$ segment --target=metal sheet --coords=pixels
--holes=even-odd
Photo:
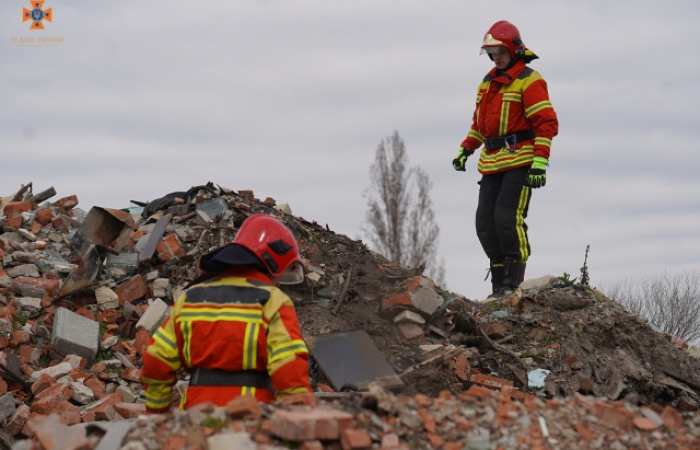
[[[165,230],[171,219],[172,215],[168,214],[158,220],[150,234],[148,235],[148,239],[139,253],[139,261],[149,261],[155,251],[157,246],[161,239]]]
[[[91,245],[95,245],[104,249],[119,252],[128,239],[133,230],[132,227],[134,223],[130,213],[110,208],[93,207],[83,221],[79,229],[72,238],[70,246],[72,252],[82,257]],[[109,248],[110,244],[113,244],[113,248]]]
[[[227,202],[220,198],[215,199],[200,203],[196,207],[197,210],[205,213],[211,219],[221,215],[224,211],[228,210]]]
[[[366,390],[371,382],[375,382],[387,389],[396,389],[402,387],[403,383],[375,346],[366,332],[361,330],[345,333],[338,333],[329,335],[309,337],[305,339],[307,346],[334,388],[339,391],[344,385],[349,384],[355,385],[360,390]]]

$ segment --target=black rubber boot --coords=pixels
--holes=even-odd
[[[492,264],[490,267],[490,272],[492,287],[492,293],[496,294],[502,290],[503,284],[504,274],[505,268],[503,264],[499,264],[495,265]]]
[[[524,277],[526,265],[524,262],[516,261],[511,258],[506,258],[504,265],[504,269],[503,288],[509,290],[514,290],[524,281]]]

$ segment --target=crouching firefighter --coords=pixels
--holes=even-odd
[[[281,284],[296,284],[303,281],[303,271],[295,238],[287,227],[271,216],[256,214],[245,220],[232,243],[203,256],[199,268],[205,272],[204,280],[189,287],[176,301],[169,317],[154,334],[143,357],[142,380],[145,386],[147,412],[160,413],[169,411],[178,370],[184,369],[190,373],[189,386],[182,392],[179,408],[184,409],[203,402],[212,402],[223,407],[236,396],[251,395],[261,402],[270,403],[280,396],[311,392],[308,379],[308,350],[302,338],[296,314],[291,299],[277,287]]]
[[[544,187],[552,139],[558,132],[558,119],[549,99],[546,82],[538,72],[525,65],[538,57],[532,51],[526,48],[516,27],[509,22],[501,21],[494,24],[485,35],[480,54],[486,53],[495,65],[479,85],[471,128],[452,163],[455,170],[464,171],[467,159],[483,144],[478,163],[478,171],[482,174],[476,216],[477,235],[490,263],[492,290],[496,294],[516,288],[524,279],[525,268],[531,249],[525,221],[528,211],[532,188]]]

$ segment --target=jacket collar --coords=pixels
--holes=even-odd
[[[242,266],[233,266],[226,270],[222,276],[223,277],[242,277],[254,281],[261,282],[266,284],[273,285],[272,280],[266,275],[258,270]]]
[[[517,59],[511,68],[505,71],[501,71],[494,67],[487,75],[483,81],[495,81],[505,85],[511,84],[517,77],[526,67],[525,62],[521,59]]]

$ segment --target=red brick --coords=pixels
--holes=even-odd
[[[318,391],[320,392],[324,392],[328,393],[331,392],[335,392],[334,389],[326,384],[322,383],[318,383],[317,388]]]
[[[664,409],[660,415],[663,421],[665,426],[672,432],[678,430],[683,424],[683,419],[680,413],[672,406],[668,405]]]
[[[651,431],[657,428],[657,426],[650,420],[644,417],[636,417],[633,419],[633,423],[635,426],[637,428],[644,431]]]
[[[62,216],[59,215],[59,216],[52,217],[51,222],[55,230],[62,233],[68,233],[69,231],[69,227],[65,220],[64,220]]]
[[[131,303],[145,296],[148,292],[148,286],[143,276],[137,275],[128,280],[128,281],[115,289],[113,290],[119,298],[119,302],[122,307],[126,301],[127,302]]]
[[[603,424],[612,428],[619,428],[626,432],[630,432],[632,430],[634,414],[623,407],[614,406],[600,401],[594,403],[592,414],[600,419]]]
[[[372,442],[370,437],[364,429],[358,429],[348,428],[341,431],[341,445],[343,450],[366,450],[371,448]]]
[[[26,423],[30,415],[30,408],[25,404],[21,404],[23,405],[18,406],[14,413],[10,416],[4,429],[8,433],[12,436],[17,435],[22,429]]]
[[[261,409],[258,401],[255,397],[248,395],[244,395],[235,398],[228,402],[226,406],[227,412],[230,417],[234,419],[239,419],[249,417],[258,420],[261,416]]]
[[[185,253],[180,242],[175,233],[171,233],[162,240],[159,243],[157,247],[158,256],[162,261],[167,263],[174,257],[180,258],[185,256]]]
[[[0,395],[4,395],[8,391],[8,387],[7,383],[4,379],[0,378]]]
[[[579,422],[575,425],[575,429],[584,440],[592,440],[598,437],[583,424]]]
[[[698,411],[699,407],[699,405],[695,402],[686,398],[681,398],[679,401],[677,406],[679,410],[684,411]]]
[[[11,202],[7,204],[4,208],[3,213],[8,216],[12,215],[10,214],[20,213],[33,210],[31,201],[19,201],[17,202]]]
[[[383,300],[381,304],[381,310],[384,311],[390,308],[397,306],[411,306],[411,296],[404,294],[396,295]]]
[[[579,383],[579,387],[578,392],[583,393],[593,393],[595,388],[595,387],[593,383],[590,379],[586,378],[582,378]]]
[[[41,414],[49,414],[57,404],[71,397],[72,391],[68,385],[63,383],[56,383],[47,388],[35,397],[30,409],[34,412]]]
[[[52,385],[56,383],[55,379],[49,375],[43,372],[39,377],[32,385],[31,390],[32,395],[37,395]]]
[[[58,403],[55,408],[51,412],[51,414],[57,414],[61,420],[64,425],[73,425],[77,424],[81,422],[81,415],[80,411],[78,407],[69,402],[64,400]]]
[[[23,217],[19,214],[15,213],[16,214],[7,214],[6,222],[5,223],[5,227],[11,227],[9,228],[19,229],[21,226],[23,221]]]
[[[105,400],[100,405],[91,410],[95,415],[95,420],[112,420],[115,412],[114,406],[118,403],[123,402],[123,394],[119,392],[114,393],[105,395],[103,398]]]
[[[53,214],[50,208],[45,208],[38,211],[34,219],[42,225],[45,225],[49,223],[53,217]]]
[[[141,370],[134,368],[126,367],[121,373],[121,378],[127,380],[137,382],[141,382]]]
[[[37,221],[33,221],[30,228],[30,232],[34,234],[35,234],[39,233],[42,229],[42,225],[38,222]]]
[[[493,391],[476,385],[472,385],[469,389],[459,396],[465,395],[477,398],[489,398],[493,395]]]
[[[499,323],[490,323],[483,327],[482,327],[485,334],[489,337],[493,339],[500,339],[504,337],[507,333],[506,327]]]
[[[298,450],[324,450],[323,444],[318,440],[309,440],[311,441],[306,441],[300,446]]]
[[[502,390],[505,388],[513,388],[514,384],[513,381],[503,379],[486,375],[480,374],[473,374],[470,378],[471,382],[481,386],[487,387],[496,390]]]
[[[136,349],[138,354],[141,355],[145,353],[147,348],[150,337],[149,333],[145,330],[141,329],[141,330],[137,331],[135,337],[135,341],[134,346]]]
[[[125,418],[135,418],[141,415],[146,414],[146,408],[145,404],[119,402],[114,405],[115,411],[121,416]]]
[[[426,407],[430,405],[430,400],[426,395],[422,394],[415,394],[414,399],[414,400],[418,405]]]
[[[270,432],[277,437],[293,441],[301,441],[317,439],[324,440],[336,440],[340,438],[341,430],[354,427],[354,420],[352,414],[336,410],[320,407],[306,410],[279,410],[274,413],[270,422]]]
[[[58,207],[66,209],[70,209],[73,208],[79,204],[79,201],[76,195],[72,195],[70,196],[64,197],[58,200],[52,204],[54,207]]]
[[[44,449],[49,449],[88,450],[92,448],[89,441],[86,436],[85,428],[69,426],[62,424],[58,416],[52,415],[47,417],[39,416],[30,418],[26,424],[34,430],[36,439]]]
[[[101,381],[97,379],[94,375],[89,375],[83,382],[83,384],[93,391],[96,399],[100,399],[104,398],[107,394],[106,393],[105,384]]]
[[[37,287],[45,290],[49,296],[57,296],[59,289],[59,280],[57,279],[26,277],[21,276],[14,279],[12,283],[12,290],[17,294],[21,294],[22,287],[25,286]]]
[[[101,361],[96,363],[90,368],[91,373],[92,372],[99,373],[105,371],[106,369],[106,363],[103,361]]]
[[[283,405],[299,405],[316,406],[316,398],[312,392],[304,392],[306,393],[301,393],[286,395],[281,398]]]
[[[21,330],[19,331],[12,331],[11,336],[10,346],[17,347],[23,344],[31,343],[31,334],[27,331]]]
[[[444,446],[445,440],[440,436],[436,434],[431,433],[427,433],[427,437],[431,444],[433,448],[441,448]]]

